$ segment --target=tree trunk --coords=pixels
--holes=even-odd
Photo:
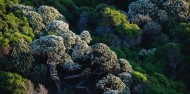
[[[56,62],[47,62],[48,65],[49,63],[50,71],[50,76],[52,80],[54,80],[55,83],[58,91],[59,92],[63,91],[62,90],[62,83],[57,73],[56,66],[57,66]]]

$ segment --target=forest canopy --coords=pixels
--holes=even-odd
[[[187,94],[190,89],[190,43],[190,0],[1,0],[0,3],[0,93],[5,94]]]

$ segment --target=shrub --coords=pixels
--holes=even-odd
[[[48,32],[52,32],[50,31],[55,32],[56,32],[58,36],[59,35],[60,35],[64,33],[65,32],[69,31],[69,27],[68,23],[63,21],[55,20],[56,21],[52,21],[48,26],[46,30]]]
[[[32,62],[34,62],[34,58],[33,57],[30,53],[31,49],[29,46],[26,41],[22,40],[20,40],[14,47],[13,45],[11,52],[10,50],[10,55],[7,61],[9,62],[5,62],[5,64],[4,68],[9,70],[14,69],[15,72],[17,72],[26,76],[29,72],[32,66]]]
[[[55,0],[57,1],[53,0],[21,0],[22,3],[26,5],[31,5],[37,7],[42,6],[40,5],[45,5],[52,6],[59,10],[61,13],[65,15],[68,21],[75,24],[75,20],[77,20],[73,17],[75,17],[74,12],[78,7],[76,5],[73,1],[74,0]]]
[[[58,10],[53,7],[47,6],[40,6],[37,10],[37,11],[42,17],[46,25],[47,25],[53,21],[56,20],[60,20],[65,21],[65,17],[61,14],[58,12]]]
[[[122,45],[124,45],[128,47],[131,47],[139,43],[140,37],[140,29],[137,25],[133,24],[130,24],[128,20],[127,22],[127,16],[125,12],[121,10],[119,10],[113,6],[111,6],[104,4],[100,4],[90,13],[89,18],[89,23],[93,25],[95,25],[89,29],[94,29],[91,31],[94,31],[93,33],[94,33],[98,36],[106,35],[110,35],[107,37],[103,37],[108,40],[108,42],[109,45],[113,45],[112,44],[115,46],[112,42],[116,43],[117,44],[117,42],[120,46],[122,42]],[[115,36],[118,38],[114,38],[111,36]],[[110,40],[112,40],[113,41],[109,41]],[[95,31],[94,30],[95,27]]]
[[[34,36],[32,28],[29,26],[28,21],[25,17],[22,17],[24,16],[17,18],[19,17],[17,17],[12,13],[10,12],[12,11],[7,11],[7,13],[6,14],[2,14],[2,16],[0,16],[0,24],[3,24],[0,27],[0,31],[4,33],[1,33],[0,35],[1,39],[0,40],[0,45],[1,43],[0,47],[9,47],[11,45],[17,43],[19,39],[23,39],[28,42],[31,42],[32,40],[35,36]]]
[[[171,19],[179,21],[183,21],[189,19],[190,15],[189,10],[190,12],[189,6],[190,8],[190,3],[186,0],[166,0],[166,1],[163,5],[165,10],[166,10],[168,14]]]
[[[149,0],[137,0],[137,1],[130,3],[130,4],[128,8],[128,13],[129,19],[134,20],[140,17],[141,16],[147,16],[153,19],[154,20],[161,22],[164,22],[168,21],[168,16],[165,10],[163,10],[156,6],[158,5],[154,4]]]
[[[118,34],[122,36],[123,34],[125,35],[130,39],[131,38],[135,38],[139,36],[140,36],[140,27],[139,29],[138,25],[134,24],[130,24],[124,23],[126,24],[120,24],[117,28],[116,33],[120,33]]]
[[[137,71],[135,71],[131,74],[133,74],[134,79],[140,82],[144,83],[148,82],[148,76],[145,74],[141,73]]]
[[[132,19],[136,16],[141,15],[146,15],[153,16],[151,15],[155,14],[155,12],[159,9],[154,5],[156,4],[152,4],[152,2],[148,0],[137,0],[137,1],[130,3],[129,7],[128,8],[128,15],[130,19]]]
[[[30,24],[31,25],[33,29],[35,34],[38,35],[39,35],[43,32],[40,32],[45,28],[45,24],[44,26],[43,20],[40,14],[34,11],[29,11],[26,15],[28,16]]]
[[[190,37],[190,23],[181,23],[177,24],[174,28],[173,27],[170,31],[172,35],[176,42],[177,41],[184,42],[186,40]]]
[[[24,78],[17,74],[8,72],[0,72],[0,92],[8,94],[29,94],[33,93],[33,87],[34,87],[32,83],[28,80]]]
[[[150,82],[148,89],[143,92],[143,94],[149,94],[151,92],[155,94],[184,94],[188,91],[187,90],[185,86],[182,82],[178,81],[174,81],[169,79],[165,76],[163,74],[155,73],[154,73],[152,77],[151,76],[149,80]]]
[[[104,71],[105,72],[114,73],[112,72],[118,71],[119,67],[119,63],[118,65],[117,60],[118,62],[117,57],[115,53],[116,52],[111,51],[109,47],[106,45],[102,43],[98,43],[92,46],[92,52],[94,57],[95,57],[92,61],[92,63],[99,64],[100,66],[100,70]]]
[[[34,84],[42,82],[45,77],[47,73],[47,66],[44,64],[33,64],[31,69],[28,75],[27,74],[28,79],[29,77],[31,81],[35,83]]]
[[[167,36],[162,33],[162,29],[161,25],[155,22],[150,22],[146,24],[145,24],[143,29],[142,32],[142,41],[144,45],[149,46],[155,44],[153,45],[158,45],[160,43],[161,44],[162,43],[163,44],[166,40],[165,41],[164,36]]]
[[[111,47],[111,51],[112,50],[116,53],[119,58],[126,58],[126,55],[122,49],[115,47]]]
[[[181,61],[182,63],[182,57],[180,53],[181,51],[180,46],[175,43],[167,43],[166,45],[167,51],[168,52],[166,52],[169,63],[169,65],[173,70],[173,72],[175,68],[176,70],[176,68],[180,63]]]
[[[133,71],[132,67],[127,60],[123,59],[119,59],[118,63],[120,64],[120,70],[123,72],[127,72],[132,73]]]
[[[121,80],[120,78],[115,76],[111,74],[109,74],[105,77],[104,77],[100,80],[98,82],[96,85],[96,86],[98,89],[102,89],[104,91],[113,90],[117,90],[121,91],[125,89],[126,86],[125,85]]]
[[[97,19],[97,18],[100,19],[100,22],[102,23],[98,23],[106,26],[112,26],[110,27],[116,26],[122,23],[126,23],[127,22],[126,18],[128,17],[122,13],[123,12],[117,10],[117,9],[112,6],[104,5],[106,4],[99,4],[92,13],[91,16],[92,14],[92,18]],[[104,21],[105,19],[106,21],[106,22]],[[102,22],[101,20],[102,19]]]

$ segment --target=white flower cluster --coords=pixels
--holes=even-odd
[[[64,38],[65,46],[67,49],[72,49],[73,45],[76,44],[76,39],[77,35],[75,33],[71,32],[67,32],[62,34],[64,35],[62,37]]]
[[[60,35],[64,32],[67,32],[69,30],[69,26],[68,23],[65,22],[60,20],[56,20],[52,21],[48,26],[47,29],[48,33],[49,31],[53,31],[57,33],[59,35]]]
[[[89,58],[89,54],[91,53],[91,47],[89,46],[88,45],[85,41],[84,41],[77,43],[74,47],[74,51],[72,53],[72,58],[76,60],[79,59],[87,60],[85,59]]]
[[[131,20],[135,18],[139,15],[146,15],[156,19],[157,20],[161,22],[165,22],[168,21],[169,18],[174,18],[178,20],[188,20],[186,19],[190,18],[190,3],[186,0],[138,0],[134,2],[132,2],[129,6],[129,8],[128,15]]]
[[[49,36],[42,37],[39,39],[34,40],[31,45],[33,53],[34,54],[44,54],[48,56],[48,60],[49,62],[47,63],[55,62],[57,64],[62,64],[63,66],[66,70],[70,70],[79,69],[80,67],[80,65],[76,63],[74,63],[72,59],[65,51],[66,49],[64,45],[64,39],[62,37],[53,35],[47,35]]]
[[[89,32],[87,31],[83,31],[80,35],[80,36],[82,40],[88,42],[86,43],[90,43],[90,42],[92,39]]]
[[[132,67],[127,60],[123,59],[119,59],[118,63],[120,64],[120,70],[123,72],[127,72],[132,73],[133,71]]]
[[[23,10],[23,13],[28,17],[30,21],[29,21],[34,31],[34,33],[40,36],[41,35],[43,30],[45,29],[49,31],[50,30],[55,30],[56,32],[60,31],[59,32],[66,30],[68,30],[69,26],[65,19],[65,17],[57,11],[58,10],[54,8],[49,6],[41,6],[36,10],[33,8],[32,7],[19,4],[15,4],[13,8],[14,9],[19,10],[17,9]]]
[[[186,19],[190,18],[190,11],[189,13],[190,9],[190,2],[189,2],[185,0],[167,0],[163,5],[165,9],[169,14],[171,16],[176,16],[176,14],[178,18],[179,17],[181,19]]]
[[[98,43],[96,44],[90,47],[92,47],[92,53],[94,58],[93,58],[91,63],[93,64],[96,63],[94,64],[99,64],[101,65],[101,69],[102,71],[111,72],[115,71],[119,69],[119,63],[118,65],[117,54],[116,56],[115,52],[111,51],[109,47],[107,45],[100,43]]]
[[[21,4],[14,4],[12,8],[12,9],[17,10],[21,10],[30,11],[34,11],[36,9],[30,6],[26,6]]]
[[[65,53],[65,49],[64,42],[63,38],[58,36],[52,35],[47,35],[49,36],[42,37],[39,39],[34,40],[31,45],[33,53],[34,54],[47,54],[49,59],[52,59],[57,60],[59,57],[59,61],[61,57],[60,55],[63,55]]]
[[[108,74],[105,78],[104,76],[101,80],[100,79],[96,85],[97,88],[103,90],[105,92],[111,90],[116,90],[121,91],[125,89],[126,87],[126,85],[122,82],[120,78],[114,75],[110,74]]]
[[[138,21],[139,16],[143,15],[144,16],[148,16],[148,19],[150,16],[150,18],[154,17],[152,18],[156,18],[156,20],[158,20],[162,22],[164,22],[168,20],[168,17],[166,11],[164,10],[159,9],[159,7],[155,4],[154,4],[149,0],[138,0],[134,2],[133,2],[130,4],[128,10],[129,8],[128,15],[129,19],[136,21],[136,20]]]
[[[41,6],[37,9],[37,11],[40,15],[41,14],[42,17],[46,24],[47,25],[53,21],[56,20],[60,20],[65,21],[65,17],[57,11],[58,10],[54,8],[49,6],[43,6],[45,5]]]
[[[34,33],[40,35],[41,31],[45,28],[45,26],[43,22],[43,20],[40,14],[34,11],[27,11],[26,13],[25,11],[25,16],[26,14],[29,18],[29,21],[34,31]]]
[[[138,0],[136,1],[131,3],[128,8],[129,9],[128,12],[128,16],[131,20],[132,19],[137,16],[140,15],[145,15],[150,16],[154,14],[158,9],[155,4],[154,5],[151,1],[147,0]]]
[[[69,31],[69,27],[68,23],[60,20],[56,20],[52,22],[51,22],[47,28],[46,31],[48,32],[52,32],[59,36],[63,37],[64,41],[64,46],[65,44],[66,49],[72,49],[72,48],[75,44],[75,49],[78,45],[79,46],[78,44],[80,44],[81,47],[81,43],[83,45],[90,43],[90,42],[92,39],[89,32],[88,31],[84,31],[79,35],[77,35],[70,30]],[[79,48],[78,50],[77,48],[75,52],[79,52]]]
[[[21,54],[22,55],[25,53],[29,53],[31,49],[28,45],[26,41],[22,39],[18,40],[20,41],[15,45],[16,46],[12,48],[11,57],[15,58],[19,58]]]
[[[31,48],[28,44],[27,42],[22,39],[12,48],[11,56],[12,60],[11,58],[10,64],[11,64],[13,65],[9,67],[16,68],[15,71],[21,72],[25,74],[26,76],[25,72],[26,74],[32,66],[32,62],[33,62],[35,61],[32,55],[31,53],[30,55]]]

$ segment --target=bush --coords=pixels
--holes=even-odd
[[[117,33],[119,33],[119,35],[123,35],[123,34],[127,36],[129,38],[134,38],[139,36],[140,34],[139,30],[140,32],[140,27],[139,29],[138,25],[134,24],[130,24],[124,23],[126,24],[120,24],[117,28],[116,34]]]
[[[106,43],[113,46],[118,46],[122,44],[123,45],[128,46],[126,47],[131,47],[139,43],[140,33],[140,28],[135,24],[130,24],[128,20],[127,22],[127,14],[123,11],[118,9],[113,6],[111,6],[104,4],[100,4],[90,13],[89,18],[89,24],[93,25],[93,26],[89,28],[93,30],[90,31],[94,31],[93,33],[97,35],[102,37],[102,35],[110,35],[102,38],[104,38],[108,40],[113,40],[111,41]],[[113,42],[117,45],[115,45],[111,42]],[[113,38],[112,36],[117,36]],[[112,37],[109,37],[110,36]],[[119,38],[116,38],[117,37]]]
[[[27,75],[34,84],[36,84],[42,82],[45,77],[47,73],[47,68],[45,64],[33,64],[33,65],[28,75]]]
[[[188,39],[189,39],[190,35],[190,23],[181,23],[177,24],[175,27],[174,25],[174,29],[173,27],[170,31],[174,39],[178,39],[176,41],[186,42],[184,41]]]
[[[131,74],[133,74],[134,79],[140,82],[144,83],[148,82],[148,76],[145,74],[141,73],[137,71],[135,71]]]
[[[137,0],[137,1],[130,3],[129,7],[128,8],[128,13],[129,19],[133,21],[138,20],[139,20],[140,16],[143,16],[147,18],[151,18],[155,21],[157,21],[163,23],[168,21],[168,16],[166,11],[164,10],[161,9],[163,8],[159,8],[156,4],[154,4],[149,0]]]
[[[0,66],[3,67],[0,69],[8,71],[13,71],[21,74],[25,76],[29,74],[29,72],[32,67],[32,62],[34,62],[34,58],[33,57],[30,53],[31,50],[29,46],[26,41],[22,40],[21,39],[18,43],[11,47],[13,48],[11,49],[9,54],[8,55],[5,60],[2,61]]]
[[[68,22],[73,23],[75,24],[75,20],[74,16],[75,18],[74,12],[78,7],[76,5],[72,0],[55,0],[57,1],[53,0],[21,0],[22,3],[26,5],[31,5],[37,7],[42,6],[40,5],[45,5],[52,6],[59,10],[60,12],[61,13],[65,15],[68,21]]]
[[[5,14],[1,14],[0,19],[0,30],[2,33],[0,35],[0,45],[1,43],[0,47],[9,47],[11,45],[17,43],[19,39],[23,39],[27,41],[27,42],[31,42],[32,40],[35,36],[34,36],[32,28],[29,25],[28,21],[25,16],[24,18],[23,16],[19,17],[19,18],[14,15],[12,11],[7,11],[7,13]],[[3,2],[4,4],[6,3],[4,2]]]
[[[167,1],[163,4],[164,8],[167,12],[171,20],[183,21],[187,21],[185,20],[189,19],[190,15],[189,10],[190,12],[190,4],[188,0],[165,0]]]
[[[124,51],[119,48],[115,47],[111,47],[111,51],[112,50],[116,53],[119,58],[126,58],[126,56],[124,52]]]
[[[104,76],[101,80],[100,79],[96,85],[97,88],[103,90],[104,92],[110,90],[117,90],[121,91],[125,89],[126,86],[125,85],[121,80],[120,78],[111,74],[108,74],[105,78]]]
[[[155,73],[154,73],[152,77],[151,75],[149,82],[150,80],[150,83],[148,89],[143,92],[143,94],[149,94],[150,92],[154,94],[186,94],[187,90],[186,86],[180,81],[174,81],[169,79],[165,76],[163,74]]]
[[[10,94],[29,94],[33,93],[33,84],[28,80],[24,78],[17,74],[8,72],[0,72],[0,91],[1,93]]]
[[[138,0],[136,1],[135,1],[131,3],[130,4],[128,8],[128,15],[130,19],[132,19],[136,16],[141,15],[150,15],[151,16],[155,14],[156,11],[157,13],[158,8],[154,5],[156,4],[152,4],[152,2],[148,0]]]
[[[126,21],[127,16],[120,11],[115,8],[116,7],[105,5],[107,4],[100,4],[98,5],[97,5],[95,9],[92,13],[91,15],[92,17],[92,21],[94,18],[94,20],[98,18],[99,20],[100,18],[100,23],[98,23],[99,25],[112,26],[110,27],[117,26],[122,23],[127,23],[127,19]],[[101,20],[102,18],[102,22]],[[107,21],[104,21],[105,20]]]

